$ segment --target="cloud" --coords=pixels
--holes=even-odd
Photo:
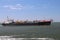
[[[5,5],[2,7],[14,10],[20,9],[19,10],[23,8],[24,7],[20,4],[15,4],[17,5]]]
[[[35,7],[31,5],[25,5],[17,4],[15,5],[5,5],[2,7],[8,9],[13,10],[17,10],[28,9],[33,9]]]
[[[37,5],[38,6],[34,5],[24,5],[20,4],[16,4],[14,5],[5,5],[2,7],[7,9],[14,10],[20,10],[25,9],[23,10],[27,9],[25,10],[35,9],[46,8],[46,5],[43,6]]]

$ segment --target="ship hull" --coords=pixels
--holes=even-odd
[[[33,23],[17,23],[19,24],[13,23],[7,23],[9,24],[2,23],[3,26],[23,26],[27,25],[25,26],[37,25],[50,25],[51,23],[51,21],[47,22],[43,22]]]

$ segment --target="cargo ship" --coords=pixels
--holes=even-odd
[[[31,25],[51,25],[52,20],[36,20],[30,21],[28,20],[24,21],[18,20],[20,21],[16,20],[18,21],[10,20],[6,20],[8,21],[5,21],[1,24],[4,26],[20,26]]]

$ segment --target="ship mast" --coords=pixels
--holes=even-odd
[[[7,17],[7,21],[9,21],[10,20],[8,16]]]

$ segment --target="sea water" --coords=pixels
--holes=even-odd
[[[4,26],[0,25],[0,40],[60,40],[60,22],[55,22],[50,25],[46,25],[42,26],[43,25],[39,26]]]

